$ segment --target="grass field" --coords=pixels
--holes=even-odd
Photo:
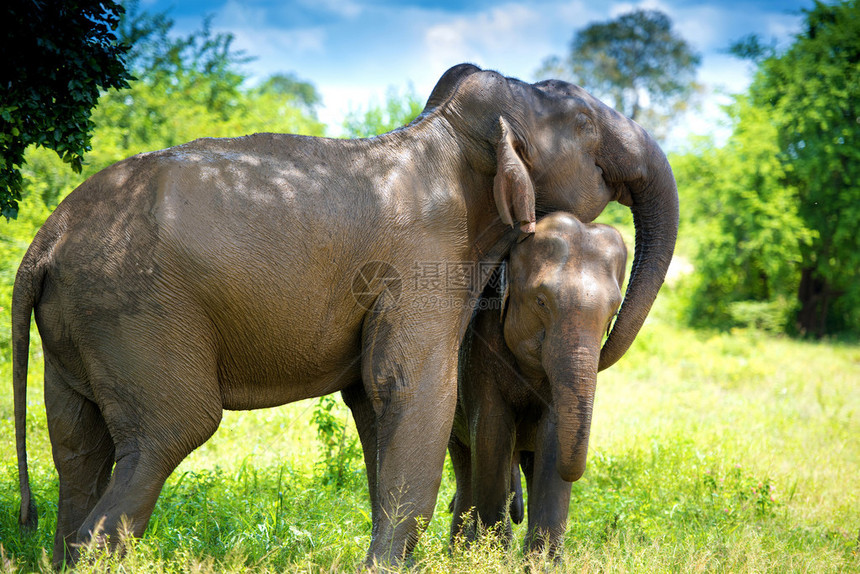
[[[623,361],[599,377],[588,471],[574,486],[562,572],[860,572],[860,347],[851,344],[802,342],[745,331],[719,334],[684,330],[659,319],[658,311]],[[243,413],[227,413],[218,433],[180,466],[165,486],[145,538],[127,542],[123,561],[96,551],[86,553],[79,572],[320,572],[354,570],[363,558],[371,529],[364,474],[356,460],[342,488],[323,481],[313,417],[315,401],[304,401],[279,408]],[[10,385],[0,398],[0,572],[47,571],[56,512],[57,486],[45,424],[38,348],[35,344],[29,391],[28,442],[33,486],[40,513],[39,532],[22,539],[16,526],[18,493]],[[522,526],[515,528],[516,544],[507,551],[488,539],[476,546],[448,548],[448,504],[453,492],[453,474],[447,466],[435,514],[409,568],[431,572],[523,572]],[[0,364],[0,378],[11,381],[9,362]],[[347,411],[339,405],[333,415],[347,421]]]

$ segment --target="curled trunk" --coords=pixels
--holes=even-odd
[[[609,337],[604,344],[600,357],[599,370],[607,368],[616,362],[629,348],[643,324],[665,278],[674,251],[679,221],[679,206],[676,184],[668,160],[655,141],[636,125],[639,140],[636,148],[640,150],[638,168],[630,170],[638,176],[625,181],[635,225],[635,253],[625,298]]]

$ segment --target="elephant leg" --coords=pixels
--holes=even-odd
[[[93,351],[88,364],[91,383],[115,446],[115,467],[107,488],[77,531],[78,542],[86,542],[92,539],[115,546],[118,534],[124,531],[134,536],[141,536],[145,530],[165,480],[182,460],[216,431],[222,417],[222,403],[215,346],[206,342],[205,331],[183,331],[193,324],[194,317],[183,317],[166,311],[164,315],[140,327],[150,334],[149,345],[139,345],[122,338],[110,342],[110,353],[104,347]],[[183,321],[183,327],[170,326],[165,317]],[[182,335],[179,342],[173,343],[178,333]]]
[[[52,452],[59,479],[58,514],[53,553],[54,568],[60,568],[64,561],[72,558],[72,546],[76,541],[77,531],[106,489],[109,481],[114,461],[114,445],[106,424],[97,406],[68,386],[66,381],[73,378],[71,374],[55,366],[55,362],[49,354],[45,362],[45,399],[49,434],[52,446]]]
[[[528,530],[525,542],[526,550],[533,552],[547,551],[550,557],[559,557],[563,544],[570,504],[571,483],[562,479],[557,470],[556,460],[558,455],[557,434],[555,425],[545,413],[540,422],[536,438],[536,448],[531,470],[531,479],[528,486]]]
[[[515,423],[513,415],[501,402],[501,397],[496,402],[489,396],[487,401],[479,407],[482,412],[472,417],[474,427],[472,431],[472,489],[477,516],[481,525],[490,528],[497,528],[505,543],[509,543],[512,536],[512,532],[508,512],[510,500],[513,451],[515,440]]]
[[[372,524],[374,528],[379,524],[378,515],[379,511],[377,497],[377,451],[376,418],[372,403],[360,382],[348,387],[341,392],[342,397],[352,413],[362,446],[366,470],[371,508]]]
[[[96,536],[101,543],[106,535],[112,547],[118,542],[115,537],[124,530],[135,537],[140,537],[144,533],[164,483],[174,469],[192,450],[206,441],[217,428],[217,421],[212,421],[204,431],[182,437],[190,442],[165,440],[157,435],[159,429],[145,426],[136,431],[148,443],[144,445],[133,440],[117,442],[116,465],[111,479],[105,492],[77,532],[78,541],[85,542]],[[193,410],[189,409],[186,416],[194,416]]]
[[[437,337],[406,337],[407,333],[425,332],[428,324],[457,325],[456,317],[435,316],[427,317],[405,313],[399,314],[383,311],[369,315],[364,328],[362,373],[365,390],[372,403],[376,419],[377,441],[377,480],[378,527],[374,526],[373,535],[367,559],[369,565],[398,562],[410,554],[419,536],[432,517],[441,480],[446,448],[452,427],[457,390],[456,378],[458,339],[455,333],[437,332]]]
[[[471,464],[471,449],[452,434],[448,448],[450,454],[456,482],[456,492],[451,503],[452,520],[450,532],[450,543],[452,548],[457,537],[463,535],[464,522],[468,528],[474,529],[474,521],[472,495]]]

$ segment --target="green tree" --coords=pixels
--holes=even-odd
[[[813,234],[812,240],[802,248],[801,279],[797,288],[800,307],[798,322],[801,331],[818,336],[842,330],[860,331],[860,171],[860,8],[857,0],[842,0],[829,5],[816,0],[814,7],[806,11],[803,31],[783,54],[764,59],[750,89],[753,104],[766,110],[778,133],[779,157],[785,171],[784,183],[797,189],[799,218]]]
[[[211,32],[208,20],[204,21],[202,28],[185,36],[171,35],[174,23],[164,12],[152,14],[139,9],[137,2],[130,2],[117,32],[122,40],[132,46],[128,56],[129,67],[138,79],[125,91],[105,94],[101,101],[102,107],[95,115],[102,136],[112,131],[121,136],[118,152],[141,151],[174,145],[188,141],[184,127],[199,127],[199,115],[202,111],[204,120],[223,121],[232,116],[239,101],[240,87],[244,79],[238,67],[248,59],[243,54],[232,49],[232,35]]]
[[[415,94],[414,89],[410,86],[401,93],[393,87],[388,88],[385,103],[381,105],[374,103],[369,104],[365,111],[353,110],[348,113],[343,123],[344,136],[353,138],[366,137],[382,134],[407,124],[420,114],[423,109],[423,104]]]
[[[789,330],[793,324],[802,247],[810,243],[812,234],[804,225],[798,213],[798,189],[784,183],[785,169],[779,159],[777,132],[766,109],[753,105],[747,96],[738,96],[728,110],[733,123],[733,133],[727,145],[717,149],[707,139],[690,153],[672,156],[672,162],[685,210],[682,233],[693,238],[695,273],[687,279],[687,318],[691,324],[725,327],[750,326],[778,332]]]
[[[268,94],[270,93],[290,96],[296,106],[301,108],[308,113],[315,116],[317,106],[322,102],[322,98],[315,86],[311,83],[300,79],[293,73],[275,74],[269,77],[258,86],[257,91],[262,94]]]
[[[179,37],[172,33],[174,22],[163,13],[153,14],[139,10],[136,3],[131,3],[119,28],[119,35],[133,46],[129,56],[129,64],[138,78],[127,91],[106,93],[93,116],[98,126],[87,172],[91,173],[133,154],[178,145],[199,137],[219,137],[243,135],[257,131],[274,131],[323,136],[324,128],[308,110],[308,104],[297,104],[295,90],[287,90],[276,80],[262,82],[266,89],[245,89],[246,77],[240,67],[249,60],[244,53],[233,50],[231,34],[212,33],[207,19],[199,30]],[[308,84],[300,89],[313,94],[316,88]]]
[[[617,110],[640,123],[659,138],[663,136],[672,119],[686,110],[694,96],[702,88],[694,81],[700,58],[684,39],[673,31],[670,18],[660,11],[639,9],[609,21],[590,25],[575,34],[570,46],[570,53],[563,57],[555,56],[546,59],[538,72],[538,76],[568,79],[583,86],[598,97],[612,102]]]
[[[90,150],[90,141],[94,124],[90,117],[102,90],[127,87],[130,76],[122,59],[127,47],[118,41],[115,32],[124,8],[111,1],[70,0],[63,2],[35,2],[20,0],[7,0],[2,11],[3,32],[0,36],[0,85],[4,86],[0,94],[0,213],[7,218],[16,218],[22,189],[21,168],[26,150],[33,144],[53,150],[77,173],[81,172],[84,154]]]

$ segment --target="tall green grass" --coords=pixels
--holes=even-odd
[[[588,470],[574,486],[564,556],[557,568],[566,572],[860,572],[860,346],[835,342],[803,342],[747,331],[708,333],[680,329],[660,320],[661,312],[648,322],[627,357],[599,377]],[[185,460],[166,484],[145,537],[125,542],[123,558],[96,550],[85,552],[80,572],[324,572],[356,569],[369,543],[371,524],[363,471],[350,472],[340,488],[322,479],[318,459],[322,452],[312,420],[315,401],[304,401],[279,408],[226,415],[217,435]],[[0,395],[0,571],[47,571],[56,511],[57,485],[45,426],[39,348],[34,342],[29,394],[28,443],[33,485],[40,512],[38,532],[22,538],[16,524],[18,502],[11,392]],[[470,547],[459,545],[448,551],[448,503],[453,493],[453,474],[447,465],[435,515],[405,571],[521,572],[529,560],[539,569],[545,557],[523,557],[520,548],[525,526],[515,527],[515,546],[506,550],[490,537]],[[11,380],[9,363],[2,363],[0,377]],[[332,414],[347,420],[347,410],[339,404]]]

